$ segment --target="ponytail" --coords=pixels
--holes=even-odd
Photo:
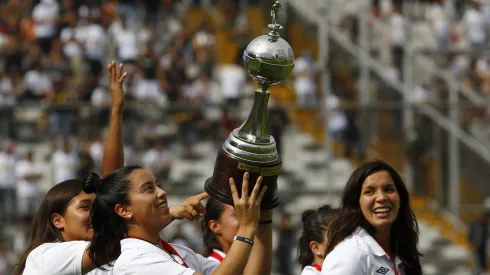
[[[298,241],[298,247],[297,254],[298,262],[302,265],[302,269],[303,268],[312,264],[314,260],[314,256],[311,250],[310,246],[310,242],[313,241],[320,243],[324,243],[324,237],[330,223],[332,221],[336,214],[334,209],[327,205],[321,207],[317,210],[307,210],[303,212],[302,217],[303,227],[303,231],[301,236]]]
[[[128,194],[130,183],[129,176],[133,170],[142,169],[137,166],[127,166],[115,171],[102,180],[97,174],[92,173],[84,180],[84,192],[97,194],[91,213],[91,223],[94,231],[94,235],[88,250],[89,257],[94,263],[97,268],[105,270],[103,266],[107,265],[112,266],[111,262],[117,259],[121,252],[121,248],[120,241],[127,235],[128,228],[123,218],[118,215],[114,209],[117,204],[129,204]]]

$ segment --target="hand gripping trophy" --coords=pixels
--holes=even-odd
[[[267,107],[270,94],[267,90],[270,85],[278,84],[288,77],[294,67],[295,62],[293,50],[287,42],[281,38],[278,32],[282,27],[277,21],[278,13],[281,8],[280,2],[276,1],[271,10],[272,22],[268,27],[272,30],[267,34],[256,38],[248,45],[243,55],[245,68],[254,80],[258,82],[259,87],[255,92],[253,107],[246,121],[237,129],[233,130],[218,152],[213,175],[205,184],[205,190],[211,196],[225,203],[233,205],[233,201],[228,181],[231,176],[235,179],[237,188],[240,192],[244,172],[249,172],[249,193],[253,190],[256,180],[259,176],[263,177],[263,186],[267,184],[268,188],[261,205],[261,209],[273,209],[279,205],[279,200],[277,194],[277,181],[282,162],[276,148],[275,140],[269,133],[267,122]]]

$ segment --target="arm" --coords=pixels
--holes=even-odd
[[[103,154],[103,177],[114,171],[124,166],[123,134],[122,133],[122,119],[124,104],[124,96],[123,83],[128,73],[123,73],[123,66],[121,63],[118,70],[116,67],[116,63],[114,60],[108,67],[110,82],[110,87],[112,102],[112,106],[109,131]]]
[[[272,245],[272,224],[259,224],[254,242],[254,246],[251,252],[247,265],[243,274],[246,275],[267,274],[271,274],[272,270],[272,260],[273,256]],[[261,221],[265,221],[272,220],[272,210],[268,210],[261,213]]]

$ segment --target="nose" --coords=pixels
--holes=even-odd
[[[385,192],[381,191],[383,190],[378,190],[376,193],[376,201],[380,202],[385,201],[387,200],[387,196],[386,196]]]
[[[160,187],[156,187],[158,188],[157,191],[157,197],[161,199],[166,199],[167,195],[166,191]]]

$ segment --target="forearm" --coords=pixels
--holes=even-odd
[[[252,248],[250,244],[240,241],[233,241],[232,245],[226,256],[219,266],[213,271],[212,275],[231,275],[242,274],[245,267],[249,258]],[[255,239],[256,231],[255,229],[240,228],[237,233],[237,235],[243,237],[251,239]]]
[[[122,123],[123,109],[119,107],[114,107],[113,105],[112,109],[111,114],[109,131],[104,150],[103,159],[103,175],[104,177],[110,173],[124,166],[123,134],[122,133]]]
[[[272,228],[272,224],[259,224],[256,235],[254,245],[244,272],[243,275],[248,275],[265,274],[263,275],[271,274],[272,268]],[[263,211],[261,215],[261,221],[265,221],[272,220],[272,209],[267,211]]]

